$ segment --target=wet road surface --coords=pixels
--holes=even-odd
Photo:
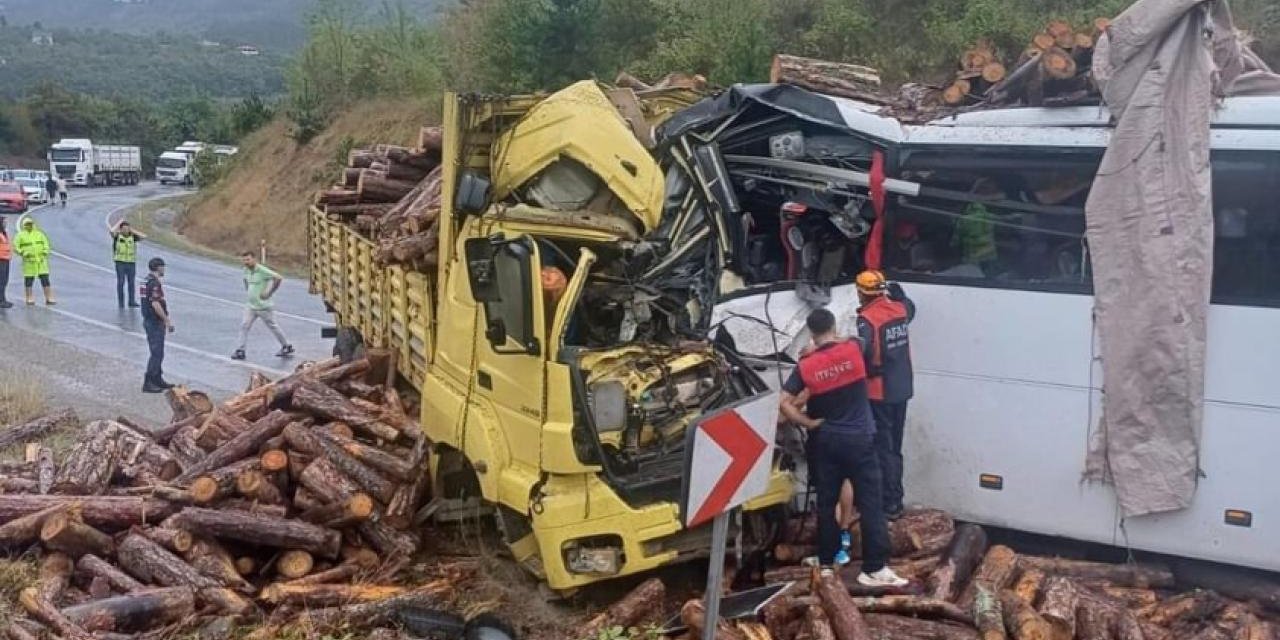
[[[97,385],[104,400],[118,405],[127,389],[136,394],[137,416],[160,421],[168,414],[162,399],[139,393],[148,353],[139,309],[117,308],[111,238],[106,230],[132,206],[149,199],[180,194],[180,189],[150,185],[73,190],[67,208],[43,207],[32,213],[49,237],[54,252],[50,262],[51,277],[58,305],[46,308],[37,283],[36,307],[22,305],[21,262],[15,255],[7,293],[15,308],[0,311],[6,345],[34,335],[27,347],[0,348],[0,364],[17,371],[47,369],[82,387],[77,393],[93,396]],[[158,255],[167,262],[166,293],[176,332],[168,337],[164,369],[167,380],[223,398],[243,388],[252,369],[274,378],[284,375],[303,360],[323,358],[330,353],[333,343],[320,337],[320,329],[330,321],[319,298],[307,294],[307,282],[287,278],[275,296],[277,322],[298,352],[290,360],[273,356],[280,346],[260,322],[250,331],[247,362],[231,361],[244,308],[245,296],[240,267],[142,242],[138,246],[138,285],[145,276],[147,260]],[[16,235],[18,216],[8,216],[7,229]]]

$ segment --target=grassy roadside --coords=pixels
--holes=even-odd
[[[44,395],[36,381],[11,369],[2,369],[0,373],[0,426],[18,423],[38,416],[46,408]],[[27,556],[0,557],[0,620],[9,620],[17,614],[12,608],[21,590],[35,583],[38,571],[34,558]],[[24,444],[16,444],[5,450],[0,450],[0,460],[22,460]],[[70,441],[70,434],[55,434],[59,440]]]
[[[176,229],[198,198],[197,192],[147,201],[127,210],[124,216],[134,228],[147,236],[149,241],[169,249],[203,257],[231,265],[239,265],[239,257],[198,243],[179,233]],[[273,268],[289,277],[304,278],[306,273],[289,265],[272,264]]]

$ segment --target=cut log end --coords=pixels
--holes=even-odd
[[[315,565],[314,557],[310,553],[300,550],[290,550],[281,555],[277,562],[276,569],[281,576],[287,579],[294,579],[302,577],[310,573]]]
[[[1055,79],[1068,79],[1074,77],[1077,71],[1077,66],[1075,60],[1063,50],[1059,48],[1054,48],[1045,52],[1041,58],[1041,64],[1043,69],[1048,76]]]
[[[1042,32],[1035,35],[1032,40],[1032,46],[1041,51],[1046,51],[1056,46],[1056,37],[1053,35],[1046,32]]]
[[[994,84],[1003,80],[1007,74],[1007,70],[1004,64],[997,61],[993,61],[982,67],[981,77],[988,83]]]
[[[287,469],[289,460],[286,452],[278,449],[272,449],[263,453],[260,458],[260,463],[263,470],[269,472],[278,472]]]
[[[217,499],[220,490],[218,480],[210,476],[201,476],[192,481],[189,492],[193,500],[196,504],[207,504],[212,502]]]

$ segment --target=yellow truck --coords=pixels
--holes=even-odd
[[[685,529],[679,503],[686,466],[686,428],[702,414],[767,390],[758,375],[731,353],[706,340],[719,275],[715,242],[692,242],[675,249],[668,243],[674,222],[664,219],[664,172],[639,138],[690,99],[679,92],[656,92],[630,102],[626,118],[601,85],[583,81],[550,96],[490,97],[449,95],[443,104],[443,184],[437,267],[430,274],[374,264],[375,242],[313,208],[309,216],[311,286],[333,311],[342,341],[395,351],[400,384],[421,398],[421,424],[430,443],[434,490],[437,500],[480,500],[495,512],[497,524],[516,560],[558,592],[707,555],[711,526]],[[735,541],[768,543],[792,494],[792,478],[776,462],[767,491],[746,504]]]

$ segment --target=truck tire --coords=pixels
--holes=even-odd
[[[364,356],[365,348],[361,334],[355,328],[343,327],[338,330],[333,349],[333,355],[339,358],[341,362],[347,363]]]

